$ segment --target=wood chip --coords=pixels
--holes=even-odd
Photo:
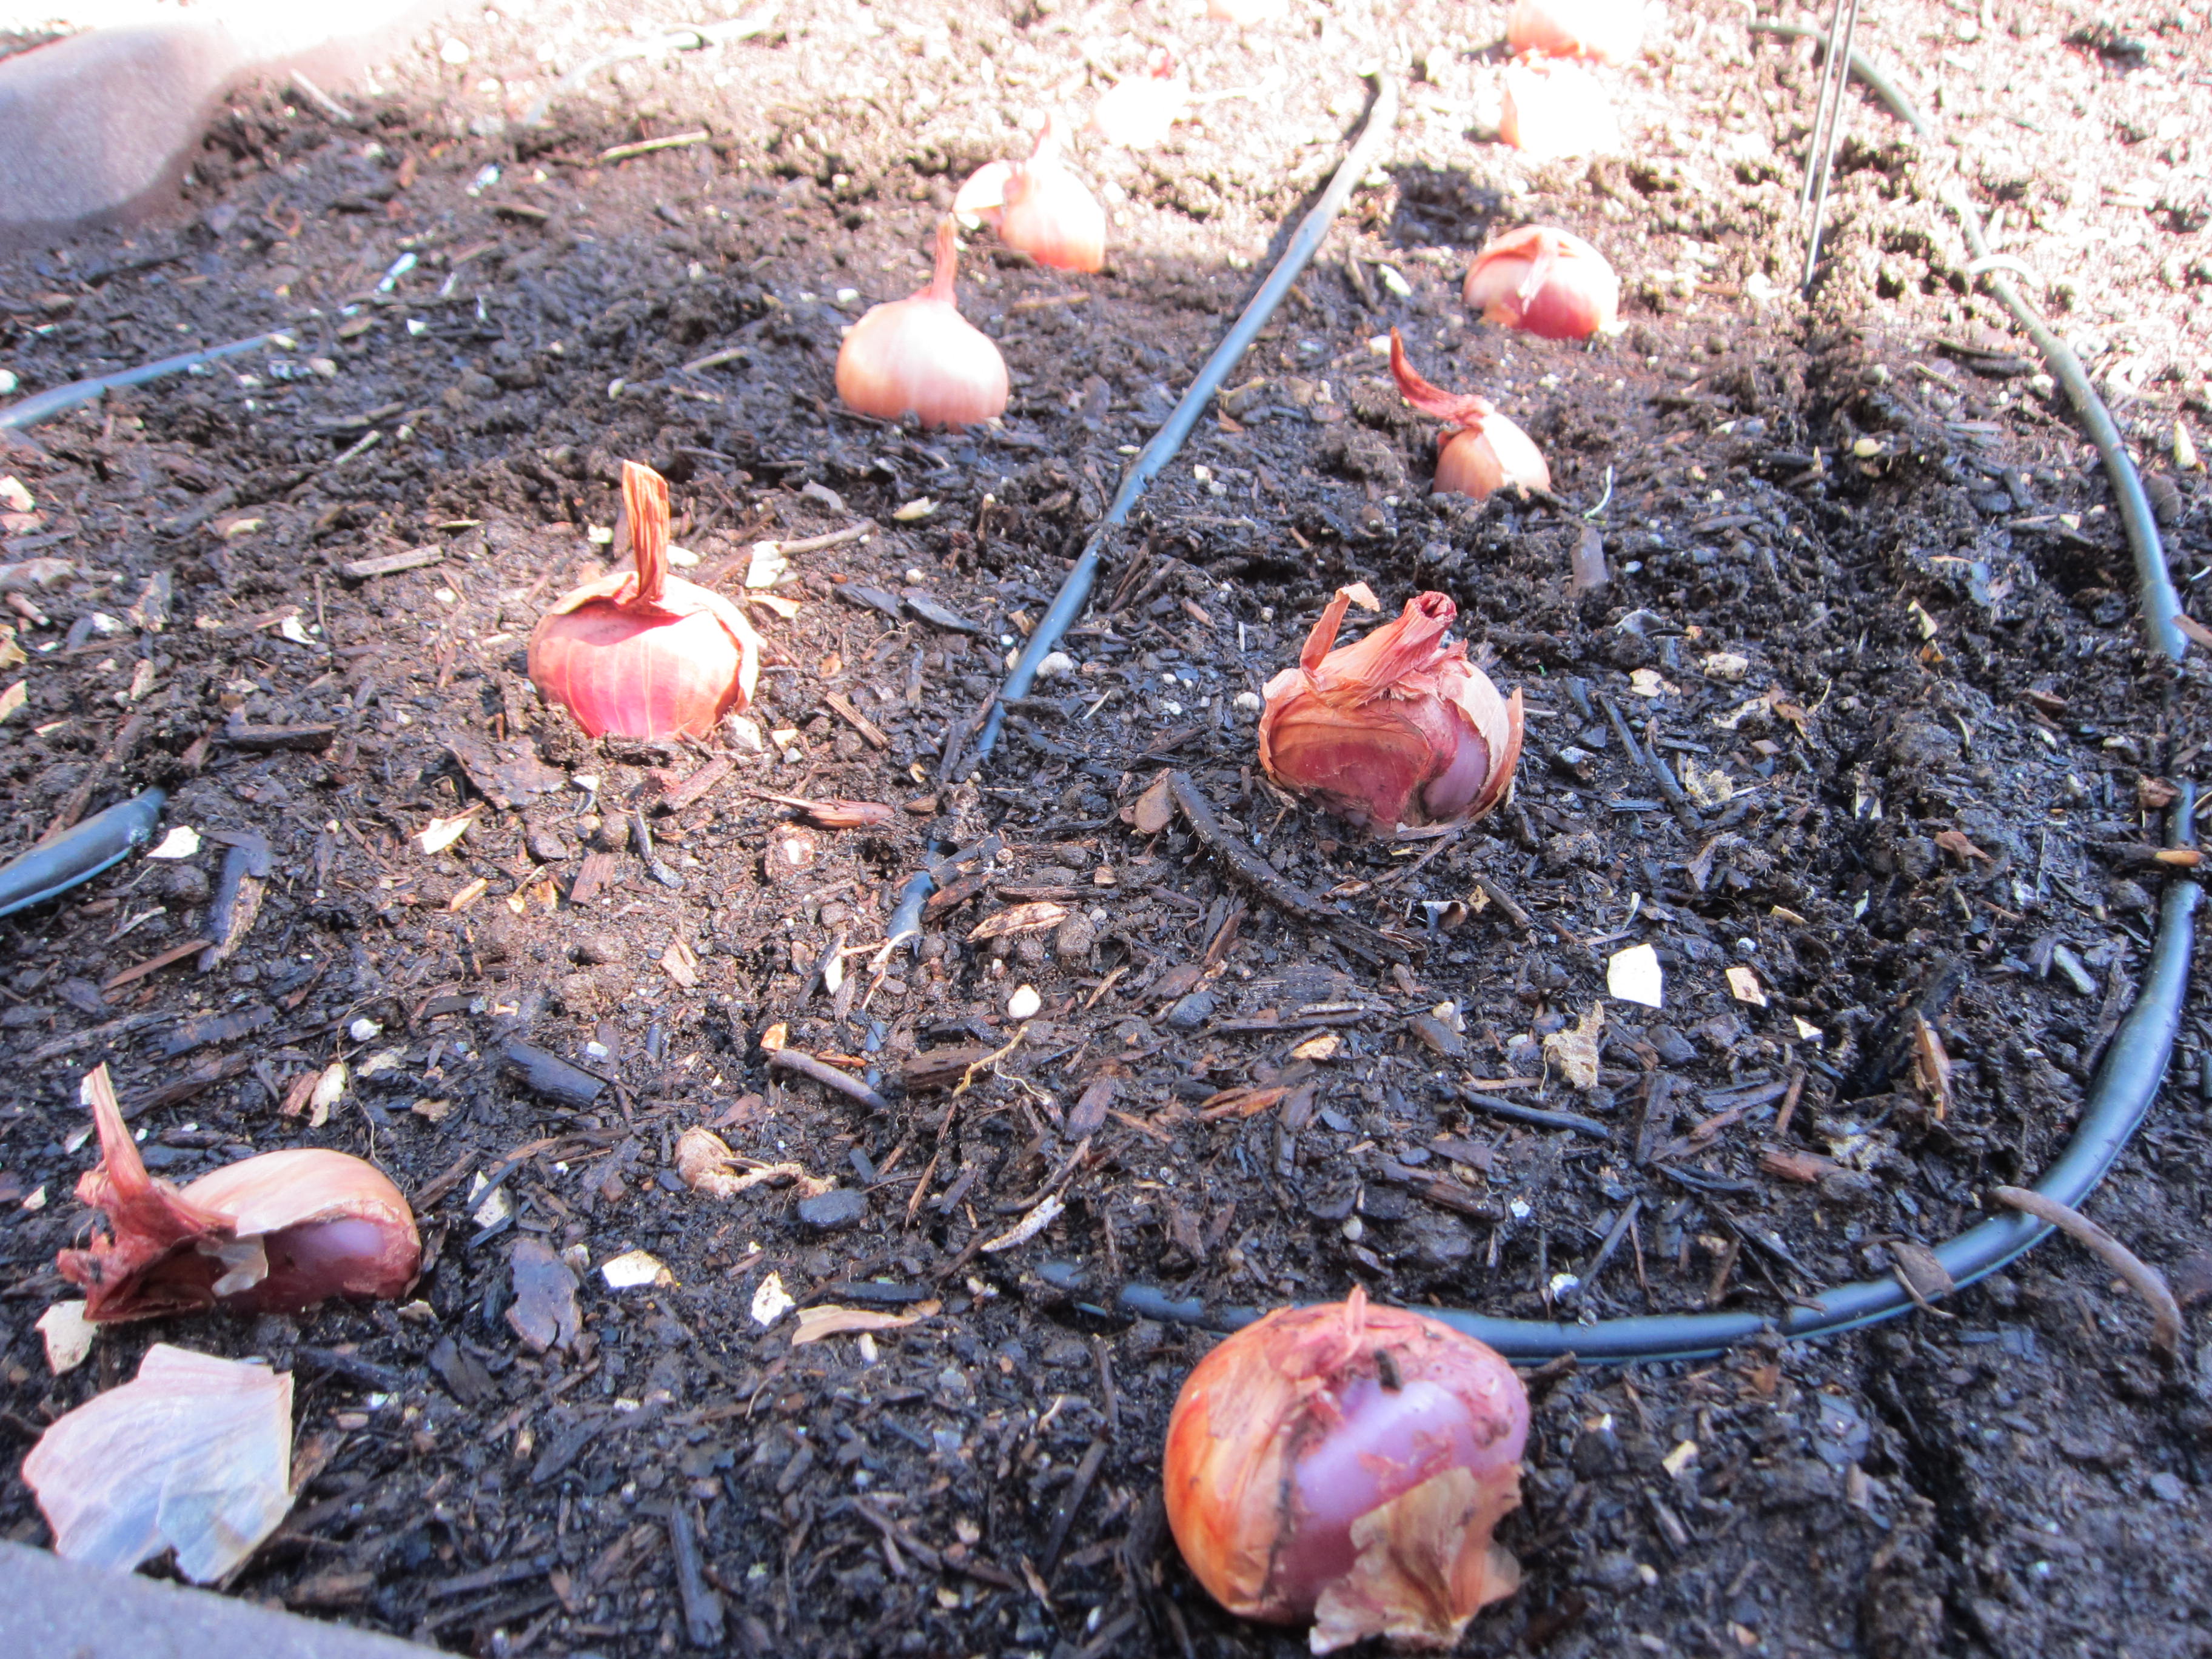
[[[894,1330],[914,1325],[933,1316],[940,1307],[935,1300],[916,1304],[912,1311],[902,1315],[837,1304],[819,1304],[799,1310],[790,1345],[796,1348],[836,1335]]]
[[[968,936],[970,943],[1054,927],[1070,914],[1066,906],[1048,900],[1021,904],[984,919]]]

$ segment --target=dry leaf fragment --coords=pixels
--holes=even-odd
[[[1341,1037],[1336,1031],[1324,1030],[1293,1047],[1290,1053],[1294,1059],[1318,1061],[1329,1060],[1337,1053],[1341,1045]]]
[[[671,1270],[655,1256],[642,1249],[632,1249],[603,1262],[600,1271],[609,1288],[618,1291],[647,1286],[672,1285],[676,1281]]]
[[[1647,943],[1628,947],[1610,956],[1607,964],[1608,994],[1620,1000],[1656,1008],[1663,1007],[1663,973],[1654,947]]]
[[[909,1312],[900,1314],[836,1304],[821,1304],[802,1310],[798,1316],[797,1327],[790,1340],[793,1347],[808,1345],[836,1334],[878,1332],[901,1328],[915,1324],[938,1312],[939,1304],[933,1300],[919,1304]]]
[[[1747,965],[1737,964],[1726,969],[1725,977],[1732,995],[1739,1001],[1747,1005],[1763,1007],[1768,1006],[1768,999],[1753,969]]]
[[[673,981],[684,988],[696,988],[699,981],[698,960],[695,952],[682,939],[673,939],[659,959],[659,964]]]
[[[473,812],[450,817],[434,817],[425,828],[413,837],[419,849],[426,854],[435,854],[454,845],[466,834],[474,819]]]
[[[1600,1073],[1600,1037],[1605,1020],[1602,1002],[1592,1005],[1577,1025],[1548,1034],[1543,1040],[1542,1049],[1548,1062],[1556,1065],[1570,1085],[1584,1091],[1596,1088]]]
[[[1954,856],[1962,866],[1970,860],[1979,860],[1984,862],[1994,862],[1992,856],[1978,848],[1962,832],[1954,828],[1937,833],[1933,838],[1936,846]]]
[[[1909,1240],[1893,1239],[1887,1245],[1897,1278],[1916,1304],[1925,1310],[1931,1302],[1957,1288],[1952,1276],[1930,1249]]]
[[[810,1176],[799,1163],[764,1164],[736,1154],[718,1135],[701,1126],[685,1130],[674,1150],[677,1173],[690,1188],[717,1199],[732,1197],[758,1186],[789,1182],[798,1182],[803,1195],[814,1195],[835,1184],[825,1179]]]
[[[0,723],[3,723],[21,709],[27,701],[27,681],[19,680],[0,690]]]
[[[88,1355],[100,1328],[85,1317],[86,1303],[80,1298],[52,1304],[35,1323],[41,1335],[51,1373],[58,1377],[75,1369]]]
[[[750,1302],[750,1314],[755,1322],[763,1327],[770,1327],[795,1304],[784,1288],[779,1272],[771,1271],[757,1287]]]
[[[1953,1064],[1937,1031],[1931,1023],[1916,1011],[1913,1016],[1913,1072],[1915,1083],[1932,1109],[1936,1120],[1941,1121],[1946,1118],[1952,1102],[1952,1080]]]
[[[102,1394],[52,1424],[25,1459],[22,1471],[55,1534],[55,1552],[66,1559],[123,1571],[173,1547],[179,1572],[198,1583],[213,1582],[236,1568],[275,1530],[293,1504],[289,1484],[292,1377],[257,1363],[224,1359],[159,1343],[147,1351],[135,1380]]]
[[[1170,775],[1164,772],[1131,805],[1122,810],[1125,817],[1139,836],[1150,836],[1161,833],[1173,819],[1175,808],[1170,795]]]
[[[310,1126],[319,1127],[327,1122],[331,1110],[345,1094],[349,1079],[348,1067],[343,1060],[334,1061],[316,1077],[307,1096]]]
[[[971,943],[1019,933],[1040,931],[1058,926],[1069,914],[1065,905],[1048,900],[1021,903],[984,920],[968,935]]]

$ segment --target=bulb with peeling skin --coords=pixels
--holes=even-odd
[[[1533,52],[1563,57],[1583,57],[1609,64],[1622,64],[1635,57],[1640,46],[1644,27],[1644,0],[1515,0],[1507,17],[1508,47],[1516,54]]]
[[[392,1182],[366,1160],[327,1149],[293,1149],[262,1154],[216,1170],[181,1189],[148,1173],[122,1117],[104,1064],[86,1077],[80,1093],[94,1113],[103,1161],[78,1182],[79,1200],[104,1214],[111,1231],[94,1235],[88,1248],[59,1252],[58,1271],[87,1291],[86,1318],[108,1323],[222,1307],[252,1313],[301,1311],[336,1295],[388,1299],[404,1292],[418,1273],[422,1249],[410,1207]]]
[[[1418,1313],[1370,1307],[1357,1288],[1345,1303],[1279,1311],[1231,1336],[1200,1363],[1182,1389],[1169,1427],[1163,1483],[1170,1524],[1192,1572],[1230,1612],[1279,1623],[1312,1618],[1311,1650],[1321,1654],[1374,1635],[1411,1647],[1450,1647],[1481,1605],[1513,1593],[1518,1565],[1492,1536],[1498,1522],[1518,1503],[1520,1464],[1529,1419],[1527,1395],[1509,1364],[1490,1348]]]
[[[1390,337],[1392,374],[1407,401],[1420,412],[1452,423],[1440,438],[1435,493],[1463,495],[1480,501],[1508,486],[1522,492],[1551,489],[1551,477],[1542,454],[1524,431],[1481,396],[1449,394],[1421,377],[1407,359],[1399,330],[1393,328]]]
[[[1505,700],[1486,675],[1468,662],[1465,644],[1446,637],[1457,610],[1448,594],[1426,592],[1408,601],[1402,614],[1351,645],[1330,648],[1351,603],[1380,609],[1364,583],[1339,589],[1305,641],[1299,664],[1267,682],[1258,735],[1258,757],[1269,777],[1355,824],[1388,836],[1400,828],[1473,821],[1499,805],[1510,785],[1522,740],[1521,693]]]

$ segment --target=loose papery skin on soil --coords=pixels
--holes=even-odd
[[[1240,1615],[1285,1623],[1313,1616],[1312,1650],[1322,1654],[1377,1634],[1413,1647],[1449,1648],[1479,1607],[1512,1594],[1521,1577],[1515,1558],[1491,1538],[1498,1522],[1520,1503],[1520,1456],[1529,1426],[1527,1393],[1506,1361],[1486,1346],[1411,1311],[1370,1307],[1357,1288],[1345,1303],[1280,1310],[1227,1339],[1195,1367],[1181,1392],[1167,1437],[1164,1480],[1168,1517],[1188,1565],[1218,1601]]]

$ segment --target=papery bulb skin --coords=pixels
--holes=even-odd
[[[1552,338],[1583,339],[1595,333],[1618,331],[1620,280],[1603,255],[1584,240],[1552,227],[1522,227],[1501,235],[1477,253],[1463,287],[1465,301],[1488,320]]]
[[[1364,583],[1339,590],[1306,640],[1298,667],[1284,670],[1267,684],[1258,733],[1258,758],[1269,778],[1353,824],[1388,836],[1400,829],[1477,820],[1504,800],[1518,761],[1523,724],[1520,692],[1504,700],[1487,677],[1467,661],[1466,645],[1446,639],[1456,608],[1448,594],[1426,592],[1407,601],[1403,614],[1349,646],[1330,648],[1351,602],[1377,608]]]
[[[1518,1588],[1518,1564],[1492,1536],[1498,1522],[1516,1505],[1529,1414],[1526,1391],[1507,1361],[1485,1345],[1415,1312],[1370,1307],[1357,1289],[1345,1303],[1279,1310],[1224,1340],[1192,1370],[1172,1413],[1164,1456],[1164,1495],[1170,1525],[1193,1575],[1233,1614],[1282,1624],[1312,1619],[1311,1650],[1322,1654],[1376,1635],[1404,1647],[1442,1649],[1454,1645],[1477,1609]]]
[[[1623,64],[1635,57],[1640,48],[1644,24],[1643,0],[1515,0],[1506,19],[1508,48],[1516,54],[1533,52],[1559,57],[1584,58],[1611,64]]]
[[[873,306],[845,336],[835,368],[837,392],[847,405],[864,414],[894,421],[912,414],[925,427],[961,426],[987,421],[1003,413],[1011,392],[1006,362],[994,343],[960,316],[953,294],[957,252],[954,220],[947,216],[939,227],[935,271],[932,282],[908,299]]]
[[[1486,398],[1449,393],[1419,376],[1407,360],[1399,331],[1394,327],[1389,339],[1392,373],[1407,402],[1419,411],[1452,424],[1440,441],[1434,493],[1464,495],[1480,501],[1502,488],[1549,492],[1552,480],[1542,453],[1520,427],[1498,412]]]
[[[665,480],[650,468],[625,461],[622,477],[635,568],[586,584],[563,597],[534,629],[528,649],[527,672],[543,697],[568,709],[587,734],[647,741],[709,736],[724,716],[748,707],[757,676],[761,641],[744,616],[719,593],[667,574],[669,507]]]
[[[1144,69],[1122,79],[1100,96],[1091,116],[1091,129],[1108,143],[1133,149],[1150,149],[1165,142],[1174,123],[1185,114],[1192,92],[1188,78],[1178,71],[1164,48],[1156,48]]]
[[[404,1292],[420,1271],[421,1249],[410,1208],[389,1177],[362,1158],[325,1149],[295,1149],[261,1154],[211,1172],[181,1189],[148,1173],[120,1114],[104,1065],[86,1078],[82,1095],[94,1113],[103,1161],[78,1181],[77,1197],[106,1218],[110,1232],[94,1234],[88,1248],[59,1252],[57,1269],[87,1291],[85,1317],[95,1322],[112,1322],[215,1309],[244,1312],[299,1312],[336,1296],[389,1300]]]
[[[1056,120],[1048,118],[1031,158],[1023,163],[989,163],[964,183],[952,204],[955,215],[992,224],[1002,241],[1054,269],[1094,272],[1103,266],[1106,221],[1103,206],[1062,160],[1063,141]]]
[[[1620,149],[1619,130],[1609,94],[1595,76],[1572,62],[1537,58],[1509,64],[1503,72],[1499,133],[1501,140],[1536,161],[1608,153]]]

